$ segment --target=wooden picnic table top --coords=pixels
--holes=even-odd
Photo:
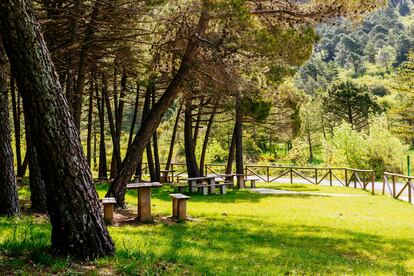
[[[204,177],[199,177],[187,178],[187,181],[202,180],[214,179],[217,177],[215,176],[202,176]]]
[[[174,172],[177,170],[159,170],[162,172]]]
[[[221,177],[233,177],[237,175],[235,174],[221,174],[217,176]]]
[[[130,189],[150,188],[159,188],[163,186],[164,185],[158,182],[145,182],[143,183],[131,183],[127,184],[127,188]]]

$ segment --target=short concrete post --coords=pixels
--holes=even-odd
[[[252,179],[251,182],[251,188],[256,188],[256,180]]]
[[[115,198],[111,198],[105,198],[101,200],[102,203],[104,207],[104,221],[109,225],[113,223],[113,212],[114,206],[116,203],[116,202]]]
[[[220,193],[223,195],[227,193],[227,186],[225,185],[221,185],[220,188]]]
[[[214,194],[216,193],[216,189],[215,184],[216,186],[215,178],[211,178],[213,179],[209,179],[209,188],[208,186],[209,192],[210,194]]]
[[[191,191],[192,193],[197,192],[197,188],[196,185],[197,187],[197,182],[196,180],[192,180],[190,183],[192,184],[190,184],[191,188]]]
[[[170,194],[171,199],[172,197],[173,218],[181,220],[183,220],[187,219],[187,207],[186,202],[191,198],[187,196],[182,194]]]
[[[151,212],[151,190],[148,186],[144,188],[139,188],[138,191],[138,220],[141,222],[150,222],[152,221]]]

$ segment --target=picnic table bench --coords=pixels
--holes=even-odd
[[[226,194],[226,189],[228,185],[231,185],[231,182],[227,182],[223,179],[222,178],[218,178],[215,176],[206,176],[204,177],[198,177],[188,178],[187,181],[189,182],[190,192],[196,192],[198,188],[202,193],[204,195],[211,194],[215,194],[216,192],[216,187],[220,187],[220,193],[222,194]],[[224,181],[224,184],[219,182]],[[203,182],[200,185],[199,182]]]
[[[162,181],[165,182],[173,182],[174,172],[177,170],[161,170],[160,172],[162,173],[161,178]],[[171,172],[171,176],[170,174]]]
[[[151,210],[151,189],[154,188],[159,188],[163,186],[161,183],[157,182],[150,182],[146,183],[133,183],[127,184],[127,189],[137,189],[138,191],[138,218],[137,216],[138,221],[145,223],[147,222],[151,222],[152,221]]]
[[[247,178],[243,181],[248,182],[250,181],[251,187],[252,188],[256,188],[256,181],[258,181],[261,179],[259,178]]]
[[[99,199],[102,204],[104,208],[104,221],[108,224],[112,224],[113,220],[113,214],[114,206],[116,203],[116,199],[112,197],[108,197],[108,198]]]

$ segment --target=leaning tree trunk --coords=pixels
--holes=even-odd
[[[38,157],[36,149],[32,141],[31,140],[30,133],[27,116],[25,116],[26,126],[26,139],[27,149],[29,161],[29,180],[31,195],[31,210],[38,213],[47,213],[46,194],[46,190],[45,185],[38,162]]]
[[[177,116],[175,122],[171,139],[170,143],[169,152],[166,164],[165,170],[170,170],[172,159],[174,147],[176,135],[177,133],[180,116],[183,104],[182,102],[177,112]]]
[[[142,116],[142,122],[144,119],[148,114],[151,107],[151,96],[153,89],[154,85],[154,78],[150,77],[146,91],[144,104]],[[151,142],[150,140],[146,147],[147,165],[150,175],[151,182],[152,181],[156,181],[156,176],[153,157],[152,153]],[[142,159],[141,162],[139,163],[142,163]]]
[[[185,149],[187,172],[189,177],[198,177],[200,176],[198,168],[197,161],[195,153],[195,147],[193,138],[192,127],[192,101],[190,96],[186,99],[185,114],[184,131]]]
[[[16,181],[13,162],[13,153],[11,145],[8,104],[7,99],[8,98],[7,87],[5,76],[5,71],[7,63],[6,57],[0,41],[0,216],[12,216],[18,214],[18,199]]]
[[[23,99],[24,110],[28,115],[29,129],[34,146],[37,150],[39,163],[46,187],[48,212],[52,228],[52,247],[61,252],[85,259],[114,254],[114,245],[103,219],[100,206],[90,170],[81,147],[80,138],[49,53],[47,49],[38,23],[35,19],[32,5],[24,0],[1,0],[0,5],[0,32],[18,87]]]
[[[197,143],[200,126],[202,115],[203,108],[204,104],[204,100],[203,96],[200,100],[200,103],[196,119],[196,123],[194,129],[193,142],[194,140],[194,147],[196,147]]]
[[[124,206],[124,200],[126,189],[126,184],[131,178],[136,169],[141,156],[152,135],[157,128],[163,116],[174,101],[179,93],[182,82],[187,75],[194,60],[197,51],[199,47],[199,36],[202,36],[206,31],[210,18],[208,11],[208,7],[204,7],[198,22],[196,29],[189,40],[179,68],[169,84],[165,92],[143,121],[124,159],[122,168],[119,174],[112,182],[106,196],[114,196],[117,200],[117,204],[120,206]]]
[[[205,172],[207,175],[207,171],[204,172],[205,160],[205,158],[207,150],[209,138],[214,120],[216,113],[217,108],[216,105],[213,108],[212,112],[209,119],[206,131],[205,136],[203,143],[201,155],[200,160],[200,175],[204,175]]]

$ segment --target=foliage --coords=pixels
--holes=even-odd
[[[373,169],[377,177],[381,177],[384,171],[401,172],[400,160],[404,155],[405,148],[399,139],[394,136],[389,130],[387,121],[385,116],[373,117],[370,121],[369,135],[354,130],[350,124],[344,123],[334,129],[333,137],[326,140],[324,148],[326,162],[330,165],[335,166],[347,166],[357,168]]]
[[[333,124],[343,121],[343,120],[349,123],[354,129],[363,129],[368,123],[369,114],[377,114],[383,111],[381,107],[369,92],[369,89],[365,86],[361,86],[349,81],[333,84],[328,90],[327,94],[323,95],[323,109],[329,121]]]

